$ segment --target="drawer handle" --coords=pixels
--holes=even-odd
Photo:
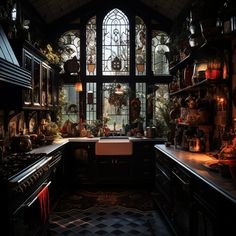
[[[184,181],[175,171],[172,171],[172,173],[183,185],[188,186],[189,186],[189,182]]]

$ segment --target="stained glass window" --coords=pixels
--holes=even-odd
[[[96,17],[92,17],[86,26],[86,66],[86,75],[96,75],[96,52],[97,54],[96,49]]]
[[[154,75],[164,75],[169,74],[169,64],[168,60],[167,55],[170,51],[168,45],[167,45],[169,42],[169,36],[164,32],[154,30],[152,36],[152,70]]]
[[[102,71],[103,75],[129,75],[130,67],[130,35],[129,22],[127,16],[120,10],[115,8],[106,15],[103,21],[102,36]]]
[[[87,84],[86,82],[86,121],[90,124],[94,121],[96,120],[97,112],[96,108],[97,106],[97,100],[96,91],[97,93],[96,83],[92,83],[88,82]]]
[[[64,67],[64,63],[71,59],[75,59],[78,63],[80,60],[80,31],[78,30],[72,30],[66,32],[60,37],[58,41],[59,51],[61,58],[60,65],[61,69],[61,73],[65,73]]]
[[[138,75],[146,75],[146,26],[143,21],[140,17],[136,17],[135,34],[135,44],[136,42],[135,49],[136,53],[135,58],[135,69],[136,67],[135,74]]]

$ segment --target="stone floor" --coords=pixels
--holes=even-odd
[[[91,191],[85,190],[81,190],[79,191],[70,191],[64,194],[53,209],[50,215],[49,226],[49,231],[48,235],[53,235],[63,236],[68,235],[72,236],[81,235],[125,235],[130,236],[134,235],[147,236],[151,235],[162,236],[172,236],[172,234],[158,209],[156,208],[150,192],[143,190],[106,191],[96,190]]]

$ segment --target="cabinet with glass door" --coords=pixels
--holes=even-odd
[[[37,55],[34,51],[27,48],[23,48],[23,65],[25,69],[31,72],[32,80],[32,90],[28,89],[23,91],[23,108],[44,109],[48,110],[54,106],[52,105],[56,105],[58,99],[57,90],[55,89],[56,85],[54,77],[55,77],[55,70],[51,67],[49,63],[45,62],[43,55]]]

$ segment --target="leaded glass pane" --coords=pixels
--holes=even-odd
[[[136,83],[136,90],[135,88],[136,92],[136,98],[138,98],[139,99],[141,103],[140,116],[143,120],[145,123],[146,115],[146,83]]]
[[[167,137],[168,133],[170,130],[171,123],[169,119],[170,105],[171,101],[169,98],[168,84],[155,84],[155,90],[153,99],[154,99],[153,103],[154,107],[153,119],[153,123],[158,131],[157,134],[158,137]]]
[[[116,83],[104,83],[103,86],[103,92],[102,96],[103,100],[103,117],[109,117],[109,119],[107,123],[108,128],[112,131],[119,132],[122,128],[123,123],[124,125],[129,124],[129,87],[127,83],[123,83],[119,84],[121,88],[124,92],[123,94],[115,94],[115,89],[117,85]]]
[[[61,69],[60,73],[65,73],[64,67],[64,63],[73,58],[78,62],[80,61],[80,31],[78,30],[73,30],[65,32],[59,39],[58,42],[60,57],[61,55],[60,64]]]
[[[129,75],[130,67],[130,43],[129,22],[127,16],[122,12],[118,9],[114,9],[108,13],[105,17],[103,21],[102,41],[103,45],[102,52],[103,52],[102,57],[102,71],[103,75]]]
[[[80,93],[76,92],[74,85],[63,85],[63,89],[62,91],[63,95],[62,118],[62,129],[66,129],[62,131],[70,135],[76,135],[76,134],[78,131],[78,127],[76,127],[73,129],[72,130],[72,125],[73,123],[75,127],[79,122],[79,94]]]
[[[96,94],[97,90],[96,83],[86,83],[86,120],[88,124],[89,124],[93,123],[96,119],[97,115],[96,104],[97,106],[97,99]]]
[[[136,54],[135,57],[135,71],[136,75],[146,75],[146,26],[143,21],[140,17],[136,17],[135,34],[135,44],[136,42],[135,49]]]
[[[86,75],[96,75],[96,58],[97,54],[96,47],[96,17],[92,17],[86,26],[86,66]]]
[[[169,74],[169,62],[167,56],[167,55],[170,51],[168,45],[167,45],[169,42],[169,37],[165,32],[157,31],[153,31],[152,38],[152,70],[154,75],[164,75]]]

